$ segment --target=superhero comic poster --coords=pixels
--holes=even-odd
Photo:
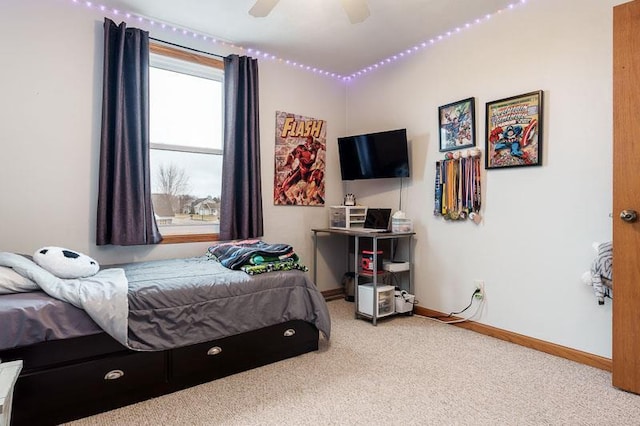
[[[274,189],[274,205],[290,205],[323,206],[325,197],[326,129],[326,121],[297,115],[289,113],[277,111],[276,116]]]
[[[486,169],[527,166],[537,166],[542,164],[542,135],[543,91],[538,91],[486,103],[486,148],[485,165]]]
[[[448,151],[466,148],[474,147],[476,139],[475,128],[475,98],[470,98],[455,102],[439,107],[440,148],[440,152]]]

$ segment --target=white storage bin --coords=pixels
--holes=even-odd
[[[377,286],[377,292],[378,296],[377,301],[377,308],[376,317],[384,317],[395,313],[395,287],[382,285],[383,286]],[[363,314],[373,316],[373,284],[364,284],[358,286],[358,311]]]
[[[392,226],[391,228],[392,232],[402,233],[407,232],[413,232],[413,223],[411,219],[404,219],[392,218]]]
[[[331,206],[329,214],[329,227],[335,229],[344,229],[363,228],[366,215],[367,207],[363,206]]]
[[[410,294],[405,291],[395,291],[395,309],[396,313],[412,313],[415,301],[415,296]]]

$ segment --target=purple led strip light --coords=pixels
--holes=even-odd
[[[344,82],[350,82],[381,67],[399,60],[473,26],[489,20],[494,16],[508,10],[513,10],[518,6],[526,4],[528,0],[519,0],[491,14],[487,14],[483,17],[467,23],[454,29],[411,47],[378,62],[345,76],[337,73],[324,70],[287,59],[281,58],[275,55],[252,48],[248,48],[177,26],[161,22],[136,14],[122,11],[89,1],[79,0],[69,0],[74,4],[97,10],[127,19],[133,19],[140,23],[147,24],[155,28],[182,34],[189,37],[240,50],[259,58],[277,61],[292,67],[337,79]]]

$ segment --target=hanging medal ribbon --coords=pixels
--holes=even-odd
[[[442,167],[441,162],[436,162],[435,187],[434,213],[437,217],[442,215]]]
[[[479,212],[481,207],[480,156],[478,150],[471,150],[463,155],[447,153],[444,160],[436,162],[434,206],[434,214],[448,220],[464,220],[471,217],[476,224],[480,221]]]

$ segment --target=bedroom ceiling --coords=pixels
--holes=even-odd
[[[518,6],[526,0],[368,0],[370,15],[363,23],[351,24],[339,0],[280,0],[268,16],[263,18],[252,17],[248,12],[256,0],[103,0],[105,6],[152,18],[245,47],[267,52],[278,57],[339,74],[348,75],[425,42],[430,39],[473,23],[477,19],[509,7],[510,3]]]

